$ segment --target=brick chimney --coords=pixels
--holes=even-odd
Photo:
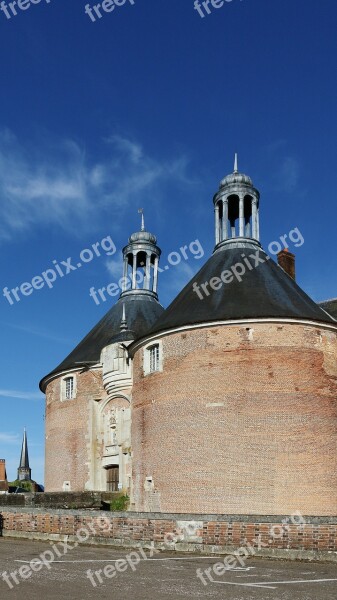
[[[295,255],[290,252],[289,252],[288,248],[285,248],[278,253],[277,257],[279,266],[293,279],[296,280],[295,271]]]
[[[0,481],[5,481],[7,480],[6,471],[6,466],[5,461],[4,459],[0,459]]]
[[[0,459],[0,494],[3,494],[8,492],[8,484],[7,480],[6,467],[5,461],[4,459]]]

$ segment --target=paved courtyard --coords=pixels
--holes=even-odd
[[[45,598],[52,600],[68,598],[74,600],[102,599],[127,600],[173,600],[193,598],[209,598],[221,600],[337,600],[337,564],[280,561],[250,558],[244,564],[218,576],[210,569],[206,575],[205,570],[212,568],[215,562],[223,562],[224,557],[163,553],[153,555],[148,551],[142,554],[129,549],[116,549],[78,545],[74,548],[74,543],[64,546],[59,542],[53,547],[51,543],[0,538],[0,598],[9,598],[15,600],[39,600]],[[35,560],[43,553],[45,564]],[[1,577],[6,572],[10,587]],[[202,584],[202,579],[208,582],[206,586]]]

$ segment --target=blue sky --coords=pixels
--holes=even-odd
[[[1,257],[0,308],[1,335],[0,422],[0,457],[6,459],[9,478],[16,477],[23,427],[27,426],[33,478],[43,482],[44,404],[37,382],[63,359],[115,301],[113,297],[97,306],[89,295],[89,287],[99,288],[120,279],[120,251],[130,234],[139,228],[138,207],[144,207],[147,228],[156,234],[163,253],[162,266],[168,254],[198,238],[206,254],[202,260],[191,257],[160,275],[160,301],[166,306],[209,256],[214,246],[212,197],[222,177],[232,170],[234,150],[239,153],[239,169],[250,175],[261,194],[261,225],[263,246],[298,226],[306,242],[296,250],[298,283],[317,301],[337,296],[335,248],[336,195],[334,185],[337,157],[336,0],[304,0],[232,0],[202,19],[193,8],[194,0],[134,0],[93,22],[84,11],[87,0],[43,0],[9,19],[0,11],[1,94],[0,109],[0,235]],[[55,282],[52,290],[46,286],[10,304],[1,291],[7,286],[10,290],[62,262],[110,235],[118,251],[111,257],[105,253]]]

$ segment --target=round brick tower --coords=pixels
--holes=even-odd
[[[130,346],[134,364],[132,423],[134,506],[135,510],[183,513],[289,515],[297,511],[305,515],[337,515],[337,322],[305,294],[290,276],[265,253],[259,242],[259,194],[249,177],[238,172],[236,160],[233,173],[221,181],[219,192],[214,196],[216,245],[212,257],[159,318],[148,334]]]
[[[131,494],[131,446],[130,433],[132,377],[132,364],[129,360],[127,346],[135,339],[145,334],[164,311],[158,300],[157,290],[158,278],[158,267],[161,251],[157,245],[156,237],[145,229],[143,214],[141,230],[132,234],[123,250],[124,277],[120,280],[123,290],[118,301],[57,368],[42,379],[39,386],[46,396],[45,488],[47,492],[64,491],[78,492],[87,490],[114,491],[122,490]]]

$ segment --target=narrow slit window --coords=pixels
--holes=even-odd
[[[149,348],[150,364],[150,373],[154,372],[159,371],[159,344],[157,344]]]
[[[69,400],[74,398],[74,379],[73,377],[69,377],[64,380],[65,392],[65,399]]]

